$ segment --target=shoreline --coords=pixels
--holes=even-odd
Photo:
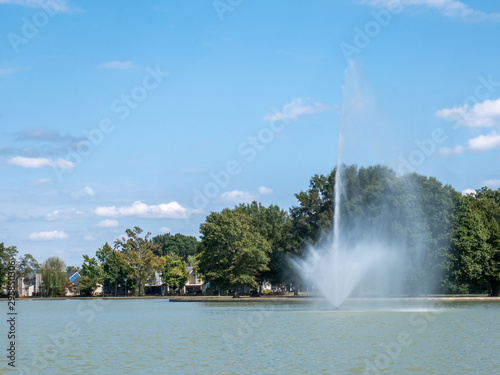
[[[166,300],[169,302],[227,302],[235,303],[242,302],[255,302],[259,303],[274,302],[291,302],[296,303],[319,302],[326,301],[325,297],[313,295],[302,295],[296,296],[292,295],[288,296],[268,296],[254,297],[242,296],[238,298],[234,298],[230,296],[145,296],[139,297],[135,296],[129,297],[49,297],[45,298],[35,297],[21,297],[16,299],[16,301],[45,301],[68,300],[114,300],[118,301],[129,300],[148,300],[155,299]],[[394,297],[376,298],[372,297],[347,299],[351,302],[395,302],[399,301],[404,302],[500,302],[500,297],[490,297],[486,295],[437,295],[433,296],[409,297]],[[6,302],[9,301],[6,299],[0,299]]]
[[[169,298],[169,302],[255,302],[292,302],[297,303],[320,302],[326,301],[326,298],[321,296],[284,296],[280,297],[276,296],[270,297],[247,297],[233,298],[230,296],[219,297],[203,296],[196,297],[188,296],[182,296],[178,297]],[[496,302],[500,302],[500,297],[474,296],[467,295],[465,296],[451,296],[419,297],[399,297],[377,298],[354,298],[346,300],[346,302],[417,302]]]

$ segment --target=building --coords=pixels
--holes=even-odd
[[[181,290],[181,294],[201,294],[205,289],[205,285],[202,279],[197,275],[192,266],[185,267],[189,273],[189,278],[186,283],[184,287]]]
[[[67,272],[67,278],[70,283],[71,283],[68,288],[66,288],[65,296],[73,296],[78,295],[80,294],[80,290],[79,285],[81,275],[77,272]]]
[[[41,290],[42,279],[40,273],[33,273],[25,277],[19,277],[17,281],[17,291],[19,296],[30,297],[34,296],[39,294]]]

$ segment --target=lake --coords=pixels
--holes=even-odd
[[[287,302],[259,303],[246,302],[192,303],[176,303],[163,299],[125,300],[35,300],[17,302],[16,343],[16,365],[20,374],[295,374],[498,374],[500,370],[499,350],[500,346],[500,304],[496,302],[447,303],[409,302],[388,307],[372,305],[367,311],[354,304],[337,311],[322,303]],[[2,341],[7,350],[7,303],[3,302],[5,335]],[[7,368],[7,359],[3,355],[2,368]]]

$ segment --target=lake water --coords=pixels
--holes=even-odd
[[[407,303],[386,308],[381,305],[364,310],[354,304],[337,312],[320,303],[176,303],[163,299],[131,300],[103,300],[19,301],[17,307],[16,363],[19,373],[34,374],[494,374],[500,373],[500,304],[495,302],[453,303]],[[7,326],[5,317],[3,344],[7,350]],[[2,301],[3,312],[7,318],[7,303]],[[3,356],[1,369],[7,368],[7,359]]]

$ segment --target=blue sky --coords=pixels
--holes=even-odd
[[[100,1],[0,0],[0,164],[1,176],[0,241],[42,261],[55,254],[71,265],[82,265],[82,254],[92,254],[107,241],[111,243],[129,227],[139,226],[155,235],[166,232],[196,235],[208,212],[255,200],[287,209],[296,203],[293,193],[306,189],[311,175],[329,172],[336,163],[338,132],[343,134],[343,161],[365,166],[383,163],[402,173],[413,171],[434,177],[460,191],[485,186],[499,188],[500,126],[500,5],[497,1],[415,0],[264,1],[260,0],[104,2]]]

